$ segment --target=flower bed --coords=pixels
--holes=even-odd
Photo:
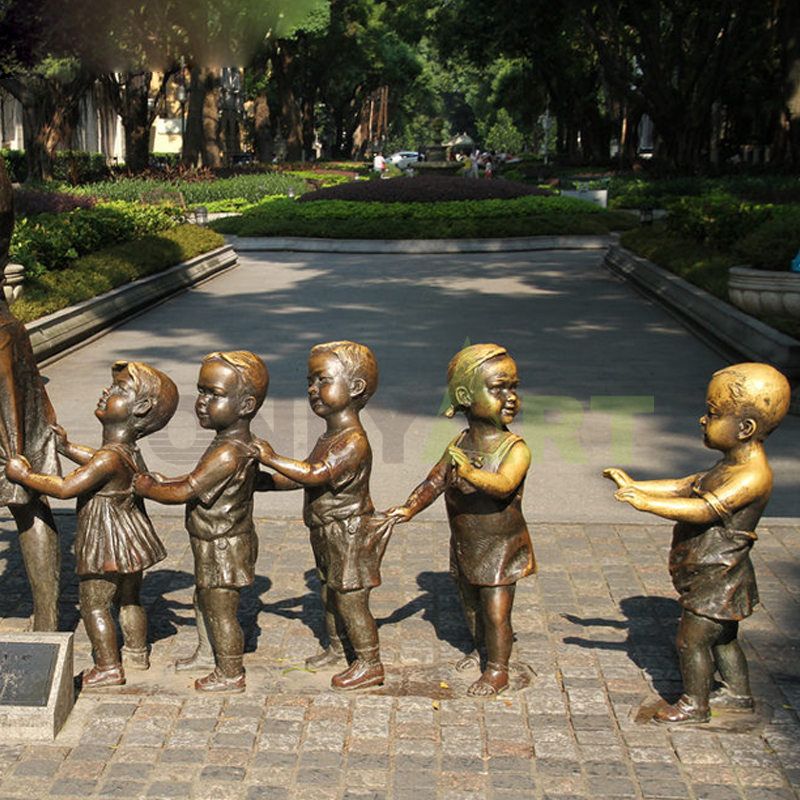
[[[411,178],[401,177],[384,180],[357,181],[308,193],[301,198],[302,203],[323,200],[359,201],[373,201],[383,203],[435,203],[447,201],[510,199],[533,195],[546,196],[548,192],[539,188],[515,181],[470,179],[461,177],[424,175]]]

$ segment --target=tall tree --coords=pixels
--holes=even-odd
[[[82,60],[84,43],[77,17],[73,13],[87,10],[81,0],[68,0],[68,13],[56,15],[51,0],[1,0],[0,5],[0,85],[21,103],[23,115],[23,130],[29,181],[51,178],[54,153],[59,144],[73,128],[77,120],[80,100],[91,84],[92,76]]]

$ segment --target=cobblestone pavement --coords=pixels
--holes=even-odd
[[[388,675],[386,688],[346,696],[328,690],[330,672],[310,673],[302,668],[303,658],[317,650],[322,618],[305,530],[299,521],[258,521],[262,542],[256,586],[243,592],[241,615],[247,634],[248,692],[226,698],[197,696],[186,673],[174,674],[170,663],[193,648],[191,553],[180,520],[170,516],[155,520],[171,555],[145,577],[144,593],[154,645],[151,671],[130,674],[126,687],[79,695],[71,717],[53,744],[0,746],[0,798],[194,798],[198,800],[367,799],[497,800],[531,798],[692,798],[707,800],[795,798],[800,784],[800,662],[797,657],[800,622],[800,524],[762,527],[754,555],[763,605],[742,627],[759,709],[758,714],[713,718],[711,725],[670,729],[636,720],[640,707],[661,694],[672,698],[680,686],[673,646],[678,611],[665,566],[670,527],[663,525],[537,525],[533,532],[541,573],[519,584],[514,612],[517,646],[516,690],[486,701],[468,699],[463,692],[474,675],[457,675],[451,665],[467,645],[467,634],[447,571],[447,526],[441,522],[413,523],[397,529],[383,565],[384,584],[372,594]],[[0,517],[0,630],[25,629],[30,601],[10,519]],[[76,673],[90,664],[89,645],[76,611],[77,588],[68,551],[75,519],[65,513],[59,517],[65,545],[63,626],[76,630]]]

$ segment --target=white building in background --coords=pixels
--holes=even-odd
[[[102,153],[110,164],[125,162],[124,131],[120,117],[113,110],[109,104],[100,102],[97,93],[97,89],[88,91],[81,102],[79,122],[69,143],[62,144],[62,149],[68,149]],[[0,147],[16,150],[24,150],[22,111],[21,104],[7,92],[0,90]]]

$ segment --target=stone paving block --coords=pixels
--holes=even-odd
[[[252,785],[247,787],[246,800],[288,800],[289,796],[289,790],[284,787],[265,785]]]
[[[153,782],[147,789],[146,797],[155,800],[173,800],[173,798],[187,798],[191,796],[191,783],[185,782]]]
[[[680,800],[690,797],[686,784],[679,780],[671,779],[648,778],[644,779],[640,779],[640,786],[644,798],[676,798]]]
[[[742,796],[737,787],[713,784],[696,784],[691,787],[697,799],[698,800],[741,800]]]
[[[49,788],[49,793],[54,796],[69,796],[86,797],[94,792],[97,785],[97,781],[85,780],[63,779],[65,780],[56,780]]]
[[[244,768],[231,766],[217,765],[204,766],[199,776],[202,781],[215,782],[234,782],[243,780],[245,773]]]
[[[98,791],[98,796],[104,798],[126,800],[129,798],[140,798],[145,796],[146,792],[146,786],[144,782],[116,779],[111,779],[105,781]]]

